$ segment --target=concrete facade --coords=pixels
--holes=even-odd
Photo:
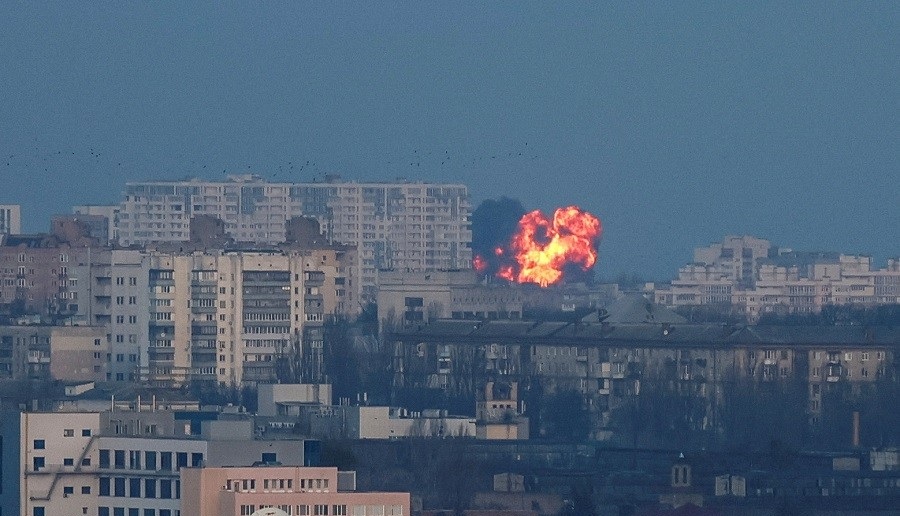
[[[225,384],[272,382],[277,379],[278,369],[315,377],[322,360],[322,330],[326,317],[340,316],[351,317],[359,307],[354,291],[353,258],[338,250],[325,249],[304,251],[232,251],[184,253],[150,252],[149,257],[149,342],[141,356],[141,379],[161,385],[181,385],[188,381],[207,381]]]
[[[818,313],[824,306],[851,304],[868,306],[900,303],[900,260],[889,259],[885,268],[875,269],[870,256],[832,253],[801,253],[773,247],[765,240],[746,236],[742,237],[726,237],[723,243],[696,249],[694,253],[694,262],[680,268],[676,279],[667,284],[653,286],[655,302],[670,307],[710,305],[731,308],[743,314],[752,322],[767,313]]]
[[[354,516],[406,516],[411,514],[410,497],[409,493],[361,492],[349,492],[338,489],[338,468],[285,467],[230,468],[184,468],[181,475],[183,490],[182,512],[202,516],[249,516],[257,514],[311,516],[315,515]],[[267,508],[269,512],[260,511]]]
[[[522,319],[524,297],[520,288],[506,283],[482,284],[478,282],[476,273],[472,270],[419,272],[381,270],[378,274],[378,289],[377,300],[379,324],[398,326],[427,323],[432,320],[449,318],[478,320],[487,319]]]
[[[0,378],[17,380],[32,379],[71,381],[96,381],[105,379],[107,370],[107,358],[109,351],[105,330],[100,327],[66,326],[0,326]]]
[[[227,181],[151,181],[127,184],[118,217],[119,240],[122,245],[143,244],[156,241],[186,241],[189,237],[189,221],[196,215],[211,215],[224,221],[227,232],[236,241],[273,244],[285,240],[286,221],[295,216],[316,217],[330,241],[356,246],[360,261],[358,275],[362,280],[365,298],[374,300],[376,271],[383,268],[420,271],[471,267],[471,250],[470,207],[467,188],[460,184],[436,184],[405,182],[389,183],[355,183],[332,178],[323,183],[268,183],[257,175],[230,176]]]
[[[0,239],[2,235],[17,234],[21,233],[21,205],[13,204],[0,204]]]

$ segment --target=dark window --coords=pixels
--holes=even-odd
[[[125,450],[114,450],[114,465],[115,469],[125,469]]]
[[[33,460],[33,470],[36,471],[40,471],[44,466],[45,468],[45,458],[43,457],[34,457]]]
[[[123,477],[116,477],[114,480],[114,496],[119,497],[125,497],[126,485],[126,479]]]
[[[141,478],[129,478],[129,497],[134,498],[139,498],[141,495]]]
[[[125,516],[125,512],[124,508],[120,507],[115,507],[117,508],[113,508],[113,516]]]
[[[145,454],[145,465],[147,470],[155,471],[157,469],[156,465],[157,461],[157,453],[152,451],[146,451]]]
[[[144,516],[155,516],[155,509],[144,509]]]
[[[145,486],[144,498],[156,498],[156,479],[145,479]]]
[[[188,462],[187,459],[187,453],[183,452],[178,452],[176,455],[176,465],[178,469],[182,468],[183,467],[187,467]]]
[[[276,453],[262,453],[262,462],[267,463],[273,463],[277,462],[277,457]]]
[[[109,468],[110,464],[110,450],[106,449],[99,449],[99,467],[104,469]]]
[[[91,487],[89,486],[82,486],[81,489],[81,494],[90,494],[91,492]]]
[[[99,482],[99,496],[110,496],[110,477],[100,477]]]
[[[74,487],[70,486],[64,486],[63,490],[63,494],[66,495],[73,495],[74,493]]]
[[[110,516],[110,512],[108,507],[99,507],[98,510],[98,516]]]
[[[160,509],[159,514],[159,516],[171,516],[171,510],[167,509]]]
[[[140,510],[136,508],[129,508],[128,511],[128,516],[140,516]]]
[[[36,506],[34,507],[33,508],[33,513],[32,511],[33,516],[45,516],[45,508]]]
[[[161,479],[160,482],[159,497],[163,499],[172,499],[172,481],[168,479]]]
[[[72,458],[64,458],[63,462],[64,462],[63,466],[73,466],[74,464],[74,459]]]
[[[89,437],[93,434],[92,433],[91,429],[82,429],[82,436],[85,437]]]
[[[160,452],[160,469],[166,471],[172,471],[172,452]]]
[[[201,453],[192,453],[191,456],[191,463],[192,467],[201,467],[202,465],[203,458],[203,454]]]
[[[33,448],[36,450],[41,450],[45,449],[45,440],[41,439],[37,439],[33,441]]]

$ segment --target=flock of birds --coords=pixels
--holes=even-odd
[[[60,172],[76,169],[90,169],[111,174],[151,168],[149,163],[130,163],[109,157],[111,153],[101,152],[99,148],[91,147],[81,150],[62,150],[48,151],[35,144],[3,155],[6,167],[10,172],[29,173],[33,171]],[[540,157],[525,142],[517,148],[486,154],[464,156],[452,154],[450,150],[439,151],[423,149],[415,149],[405,156],[397,156],[371,164],[368,168],[376,172],[382,171],[392,174],[402,173],[409,169],[420,169],[450,172],[455,169],[482,168],[512,162],[533,161]],[[343,172],[334,166],[320,166],[319,162],[311,160],[299,161],[290,160],[273,165],[267,164],[246,164],[246,171],[260,172],[269,178],[292,176],[303,173],[312,175],[314,181],[324,178],[325,174]],[[154,176],[197,175],[208,177],[207,171],[218,170],[223,164],[214,165],[193,160],[178,170],[172,167],[167,170],[151,172]],[[243,167],[225,166],[222,170],[223,175],[237,172]],[[187,162],[182,154],[181,161]]]

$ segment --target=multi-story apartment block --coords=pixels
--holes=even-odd
[[[769,326],[723,327],[719,325],[584,323],[509,321],[481,322],[444,320],[400,329],[389,335],[394,351],[394,387],[399,390],[413,388],[439,390],[448,402],[460,407],[476,402],[486,384],[502,381],[519,385],[519,399],[529,401],[528,386],[541,385],[542,397],[563,391],[579,391],[594,415],[595,437],[601,437],[610,412],[650,385],[695,397],[700,414],[694,419],[704,428],[716,428],[722,424],[720,413],[726,401],[725,393],[739,382],[795,382],[808,391],[810,423],[818,423],[818,401],[825,384],[841,384],[856,390],[881,378],[889,378],[900,333],[892,328]]]
[[[182,469],[183,500],[182,511],[186,514],[195,514],[199,516],[277,516],[286,515],[309,516],[407,516],[411,514],[410,493],[368,492],[355,492],[355,476],[350,472],[339,472],[337,468],[329,467],[247,467],[237,468],[203,467]]]
[[[141,350],[141,379],[164,385],[180,385],[188,381],[207,381],[228,384],[276,381],[279,373],[297,377],[301,354],[305,363],[321,363],[323,327],[326,316],[350,315],[356,312],[358,303],[355,293],[355,254],[337,248],[312,250],[226,251],[200,253],[169,253],[154,251],[149,254],[149,345]]]
[[[74,247],[50,235],[15,235],[5,237],[0,245],[0,305],[6,315],[13,316],[29,313],[64,316],[77,312],[79,303],[70,290],[76,281],[69,277],[72,261],[89,251],[82,247]]]
[[[668,284],[658,285],[654,290],[655,301],[669,307],[704,305],[730,306],[740,311],[753,322],[766,313],[814,313],[829,305],[855,304],[866,305],[900,302],[900,267],[895,259],[889,260],[886,269],[875,269],[869,256],[832,253],[802,253],[771,248],[767,241],[748,237],[727,237],[724,243],[695,250],[695,262],[681,267],[676,278]],[[742,243],[743,247],[731,244]]]
[[[0,379],[24,380],[101,381],[106,379],[109,350],[105,329],[101,327],[75,326],[0,326]]]
[[[287,220],[296,216],[316,217],[331,241],[355,246],[359,256],[359,273],[367,299],[374,299],[377,270],[387,268],[418,271],[471,267],[470,207],[467,189],[464,185],[403,182],[389,183],[353,183],[334,177],[323,183],[269,183],[254,175],[230,176],[227,181],[151,181],[127,184],[118,219],[119,242],[124,245],[189,240],[189,222],[195,215],[211,215],[224,221],[227,233],[236,241],[271,244],[284,241]]]
[[[100,240],[106,243],[116,243],[118,240],[118,216],[120,208],[118,205],[78,205],[73,207],[72,214],[90,217],[87,219],[98,231],[104,228],[106,231],[105,238]]]
[[[3,469],[0,478],[0,513],[31,515],[78,514],[93,516],[180,516],[182,491],[180,475],[182,468],[204,466],[230,467],[280,463],[298,466],[307,464],[305,440],[254,440],[250,421],[206,421],[200,434],[191,432],[190,414],[181,414],[182,420],[173,412],[116,410],[104,412],[6,412],[0,420],[0,465]]]
[[[70,297],[78,301],[77,309],[69,319],[74,323],[101,326],[106,329],[106,339],[109,343],[110,352],[107,381],[134,381],[138,378],[137,371],[142,350],[147,348],[147,330],[149,323],[149,267],[145,253],[139,250],[127,250],[99,247],[86,249],[69,266]]]
[[[525,295],[517,285],[503,284],[482,284],[478,282],[476,273],[471,270],[454,271],[415,272],[401,271],[379,271],[377,303],[379,324],[403,325],[417,324],[443,318],[466,319],[521,319]]]
[[[0,204],[0,238],[4,235],[17,234],[21,233],[21,205],[5,204]]]

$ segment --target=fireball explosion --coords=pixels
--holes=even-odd
[[[602,232],[601,220],[576,206],[569,206],[555,210],[552,221],[538,210],[527,213],[519,220],[517,230],[506,248],[499,246],[494,249],[495,256],[503,262],[495,274],[499,277],[519,283],[536,283],[543,288],[562,280],[564,267],[575,264],[585,270],[590,269],[597,261],[597,242]],[[473,260],[473,267],[482,273],[489,263],[484,257],[476,255]]]

